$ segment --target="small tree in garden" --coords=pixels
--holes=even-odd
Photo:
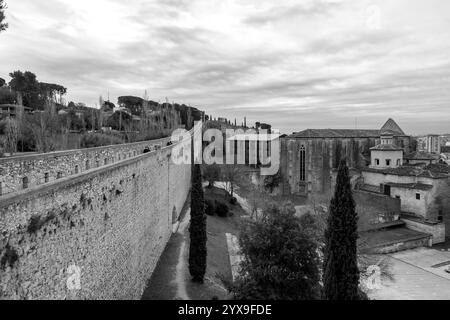
[[[193,281],[202,283],[206,272],[207,252],[206,243],[207,239],[206,228],[206,218],[204,204],[204,197],[202,185],[202,179],[200,165],[194,165],[191,195],[191,217],[189,230],[190,234],[189,266],[189,270]]]
[[[203,172],[202,170],[204,181],[205,179],[208,183],[208,188],[210,188],[214,187],[214,183],[219,180],[220,176],[220,171],[219,167],[215,164],[209,165],[205,164],[203,167]]]
[[[325,233],[325,241],[323,271],[323,298],[327,300],[357,300],[360,298],[359,285],[359,273],[357,259],[357,241],[358,237],[357,224],[358,217],[355,208],[355,204],[352,193],[348,168],[344,159],[340,163],[339,168],[334,196],[331,201],[330,210]]]
[[[301,224],[299,218],[295,216],[295,210],[290,204],[280,207],[274,205],[267,209],[263,219],[249,220],[240,234],[240,241],[241,251],[244,259],[240,266],[240,275],[233,284],[226,283],[229,290],[233,295],[235,299],[252,300],[305,300],[318,299],[320,295],[320,284],[319,259],[316,241],[310,238],[309,233]]]

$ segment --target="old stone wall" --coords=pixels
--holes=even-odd
[[[15,299],[139,299],[171,234],[172,221],[178,217],[190,189],[191,165],[174,165],[170,158],[172,147],[165,148],[64,178],[4,196],[0,202],[0,298]],[[122,146],[115,150],[125,151]]]
[[[143,153],[145,149],[153,150],[159,148],[165,147],[170,138],[161,139],[127,144],[117,145],[93,148],[64,151],[7,158],[0,158],[0,196],[35,186],[44,184],[69,176],[73,175],[136,156]]]
[[[367,166],[366,159],[370,154],[370,148],[376,145],[377,140],[374,138],[347,138],[333,139],[329,138],[299,139],[292,139],[286,138],[281,140],[281,173],[283,177],[284,184],[283,193],[288,194],[306,195],[309,193],[329,193],[331,190],[332,170],[337,168],[341,159],[347,159],[348,167],[355,168]],[[300,151],[303,146],[305,149],[306,155],[305,159],[306,175],[305,181],[300,181]]]

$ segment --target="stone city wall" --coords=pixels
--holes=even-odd
[[[8,194],[34,186],[48,183],[52,181],[110,164],[142,154],[146,148],[152,150],[166,146],[170,138],[164,138],[162,139],[125,144],[93,148],[54,152],[50,153],[29,155],[7,158],[0,158],[0,196]]]
[[[173,221],[177,219],[190,189],[191,179],[191,165],[174,165],[170,157],[173,146],[165,148],[114,163],[73,176],[59,179],[2,197],[0,204],[0,299],[139,299],[171,234]],[[100,149],[105,156],[141,150],[144,143],[128,147],[118,146]],[[72,164],[64,167],[66,171],[76,163],[82,163],[85,156],[92,160],[97,153],[87,155],[85,150],[76,157],[71,154]],[[39,164],[43,169],[47,164],[42,160]],[[41,172],[35,166],[30,172]]]

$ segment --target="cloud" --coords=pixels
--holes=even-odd
[[[449,131],[450,42],[450,4],[447,0],[413,1],[399,0],[394,2],[385,0],[337,1],[283,0],[276,3],[268,0],[223,1],[219,0],[130,0],[126,2],[118,0],[49,0],[44,2],[22,0],[9,2],[8,17],[10,28],[0,35],[0,77],[6,78],[9,72],[19,69],[34,71],[41,81],[60,83],[69,88],[68,99],[95,105],[99,96],[110,94],[112,101],[121,95],[142,95],[146,89],[152,100],[168,99],[197,106],[216,116],[241,119],[245,116],[251,121],[269,122],[284,132],[298,131],[308,127],[353,128],[357,117],[358,127],[376,128],[392,116],[410,133]]]

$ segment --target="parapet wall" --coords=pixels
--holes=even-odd
[[[170,158],[172,146],[161,149],[119,162],[33,187],[3,197],[0,202],[0,299],[139,299],[171,234],[172,221],[178,217],[190,189],[191,175],[191,165],[174,165]],[[111,150],[102,149],[106,156],[141,148],[143,144],[128,147],[116,146]],[[86,155],[93,160],[95,153]]]
[[[115,145],[102,147],[55,152],[43,154],[29,155],[0,159],[0,196],[8,194],[63,178],[133,157],[143,153],[145,149],[152,150],[163,148],[169,143],[170,137],[161,139],[127,144]]]

